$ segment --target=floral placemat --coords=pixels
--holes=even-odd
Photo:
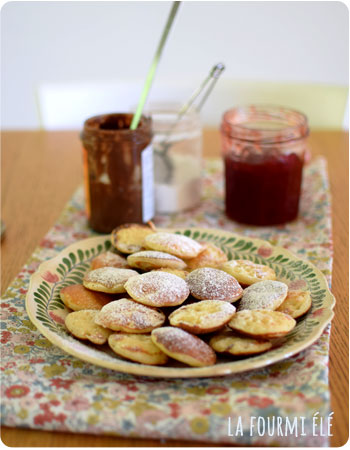
[[[129,437],[206,441],[214,444],[301,446],[327,446],[331,421],[329,399],[328,374],[329,326],[315,344],[299,354],[284,361],[262,369],[226,377],[197,379],[160,379],[134,376],[115,372],[80,361],[55,347],[37,331],[30,321],[25,310],[25,297],[31,275],[42,261],[52,258],[67,245],[95,234],[87,227],[83,192],[80,187],[66,206],[56,225],[51,229],[2,298],[1,319],[1,363],[2,425],[48,430],[114,435]],[[154,221],[156,225],[164,227],[196,226],[226,229],[253,237],[258,237],[289,249],[301,257],[309,260],[321,269],[330,284],[332,263],[332,244],[330,199],[326,161],[320,157],[307,165],[304,176],[300,218],[284,227],[243,227],[227,219],[223,212],[223,192],[222,163],[219,159],[206,160],[203,174],[203,202],[196,210],[182,214],[158,216]],[[266,256],[270,249],[262,247],[259,251]]]

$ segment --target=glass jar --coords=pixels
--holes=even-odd
[[[306,116],[296,111],[280,107],[270,106],[247,106],[230,110],[224,113],[221,126],[222,148],[225,166],[225,199],[226,213],[228,217],[241,223],[257,225],[274,225],[281,224],[294,220],[298,214],[304,159],[307,148],[306,139],[309,133],[308,123]]]
[[[85,121],[81,136],[83,147],[84,174],[86,197],[86,207],[89,223],[95,231],[109,233],[118,225],[131,222],[141,223],[151,220],[154,214],[153,165],[151,119],[143,116],[136,130],[129,129],[133,114],[116,114],[97,115]]]
[[[181,105],[171,104],[155,104],[150,106],[148,112],[152,116],[153,130],[154,165],[155,181],[155,207],[157,213],[173,213],[187,210],[195,207],[200,203],[201,193],[202,147],[202,132],[199,115],[194,111],[189,111],[178,120],[178,113]]]

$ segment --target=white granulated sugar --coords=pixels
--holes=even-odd
[[[192,295],[197,298],[201,299],[216,300],[226,300],[228,301],[239,297],[242,291],[241,287],[234,277],[219,269],[207,268],[200,268],[191,272],[186,279]]]
[[[124,284],[129,278],[138,274],[139,273],[135,271],[130,269],[125,269],[110,267],[104,267],[93,270],[89,272],[85,275],[84,279],[89,282],[98,283],[106,287],[110,288],[120,284]]]
[[[254,284],[245,289],[239,306],[239,310],[253,310],[260,309],[274,310],[282,303],[288,292],[288,286],[284,283],[278,281],[266,280]]]

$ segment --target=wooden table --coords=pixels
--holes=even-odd
[[[5,237],[2,242],[2,293],[22,267],[41,239],[55,222],[64,206],[82,179],[81,151],[78,132],[11,131],[2,133],[2,217],[7,227]],[[323,131],[313,130],[310,139],[313,155],[325,155],[328,160],[333,206],[334,261],[332,290],[337,300],[332,328],[330,356],[330,382],[332,409],[334,413],[332,446],[340,446],[346,443],[348,436],[348,257],[348,134],[340,131]],[[34,447],[73,447],[176,446],[204,446],[178,441],[159,442],[148,440],[127,439],[115,437],[82,435],[7,428],[3,426],[1,439],[7,446]],[[220,152],[219,136],[217,130],[207,129],[204,134],[204,156],[218,156]]]

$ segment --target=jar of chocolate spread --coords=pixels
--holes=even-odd
[[[97,232],[110,233],[116,226],[126,223],[142,223],[151,220],[154,214],[153,165],[153,156],[151,144],[152,136],[152,130],[151,119],[143,116],[136,130],[129,130],[133,114],[116,113],[96,116],[86,120],[81,136],[83,148],[84,175],[86,199],[86,208],[90,226]]]

